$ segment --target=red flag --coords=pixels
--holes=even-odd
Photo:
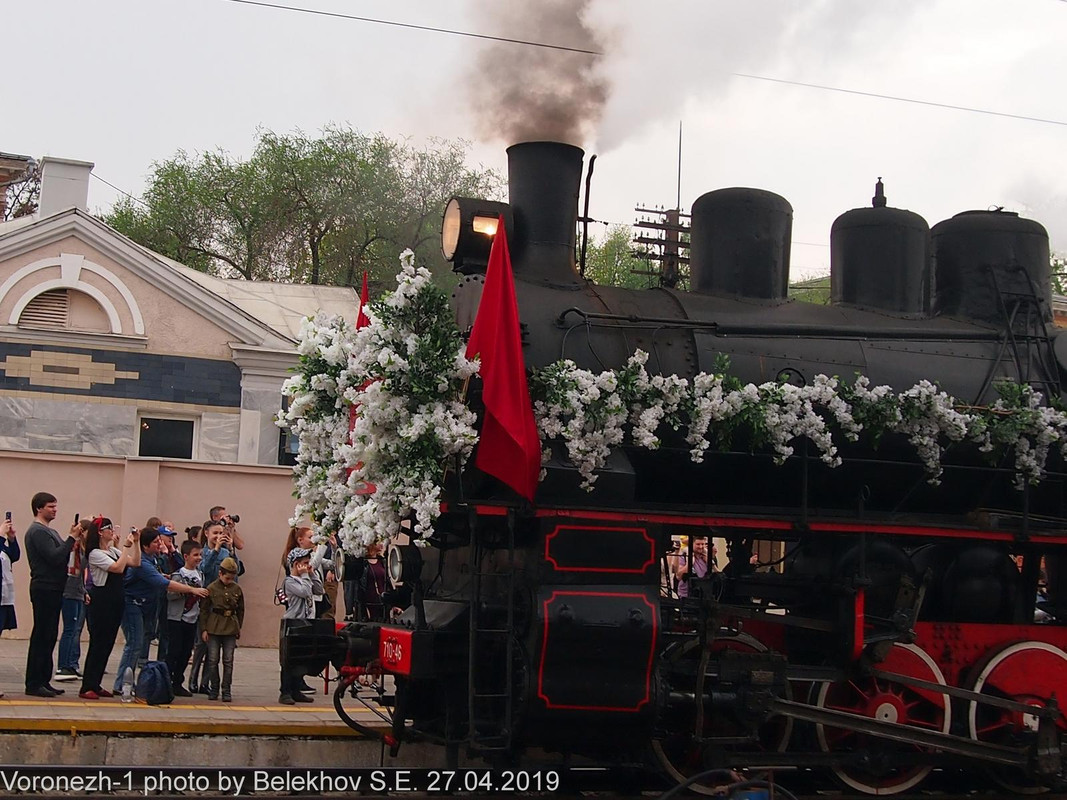
[[[362,329],[371,323],[364,310],[368,304],[369,300],[368,281],[368,274],[366,269],[363,274],[359,311],[357,316],[356,329]]]
[[[365,270],[363,274],[360,302],[356,325],[357,330],[369,325],[370,321],[364,310],[369,303],[368,274]],[[349,409],[349,422],[348,426],[349,436],[349,444],[353,444],[351,436],[359,415],[359,403],[353,403]],[[376,485],[369,482],[361,482],[360,486],[355,490],[355,494],[372,494],[376,492]],[[360,390],[366,389],[372,382],[368,382],[361,385]],[[346,479],[350,476],[353,470],[350,468],[346,470]]]
[[[520,330],[513,276],[503,219],[501,215],[489,258],[484,288],[467,349],[467,358],[480,354],[485,416],[475,463],[478,468],[499,479],[528,500],[533,501],[541,466],[541,449],[528,389],[520,338]]]

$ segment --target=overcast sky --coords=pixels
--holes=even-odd
[[[287,0],[289,5],[420,25],[546,41],[604,52],[591,56],[213,0],[39,0],[21,7],[20,36],[8,34],[0,151],[93,160],[97,175],[136,196],[155,159],[221,147],[236,156],[250,155],[257,128],[313,133],[333,122],[420,142],[431,136],[471,139],[475,163],[504,170],[508,128],[484,113],[504,105],[548,117],[532,97],[496,91],[515,72],[533,71],[581,109],[578,143],[598,155],[590,213],[599,220],[630,223],[635,204],[669,206],[676,202],[678,125],[683,127],[681,201],[686,210],[701,193],[728,186],[754,186],[782,194],[794,207],[793,279],[829,271],[829,228],[838,213],[869,203],[876,177],[883,176],[890,205],[916,211],[932,224],[962,210],[1003,206],[1043,222],[1057,251],[1067,251],[1067,126],[899,102],[739,77],[739,73],[1067,122],[1067,2],[1061,0],[541,0],[527,3],[481,0]],[[107,209],[117,192],[95,179],[90,189],[90,209]]]

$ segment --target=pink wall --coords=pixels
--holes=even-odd
[[[77,511],[81,516],[100,514],[110,517],[121,529],[143,525],[152,514],[174,523],[182,540],[184,528],[207,520],[209,507],[221,505],[242,517],[238,529],[246,543],[241,555],[247,570],[240,580],[246,598],[246,616],[241,643],[248,646],[276,646],[281,609],[272,602],[290,516],[294,506],[290,468],[231,464],[203,464],[177,460],[115,457],[52,453],[26,453],[0,450],[0,510],[11,510],[20,541],[32,518],[29,499],[38,491],[49,491],[59,499],[59,515],[53,526],[65,535]],[[7,635],[27,639],[33,622],[28,596],[29,567],[24,558],[13,566],[16,583],[16,609],[20,628]]]

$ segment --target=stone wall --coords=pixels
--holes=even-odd
[[[138,452],[137,425],[139,412],[149,415],[156,413],[190,417],[198,420],[196,459],[208,462],[238,462],[241,413],[222,413],[197,407],[168,404],[121,405],[95,398],[72,398],[59,395],[26,392],[0,397],[0,448],[21,451],[50,451],[119,456],[135,456]],[[277,438],[270,458],[266,463],[277,463]]]

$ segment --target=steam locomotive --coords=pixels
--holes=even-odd
[[[617,448],[590,493],[562,452],[552,459],[532,505],[471,465],[454,477],[431,547],[393,546],[388,557],[390,579],[412,591],[411,605],[393,622],[349,624],[339,631],[334,655],[342,673],[335,704],[350,725],[374,735],[344,709],[364,685],[376,686],[391,722],[390,746],[417,738],[494,760],[514,759],[530,748],[584,756],[603,763],[651,763],[677,781],[714,768],[759,770],[785,766],[826,772],[860,794],[895,794],[916,788],[934,772],[981,767],[1011,791],[1029,793],[1061,785],[1067,717],[1058,705],[1067,683],[1067,509],[1062,466],[1054,462],[1042,484],[1015,489],[1011,468],[982,463],[965,443],[946,451],[941,485],[931,486],[917,458],[889,436],[877,451],[846,445],[843,466],[832,470],[801,446],[782,466],[760,451],[711,452],[700,465],[667,433],[659,451]],[[704,194],[692,206],[689,289],[632,290],[593,284],[582,277],[575,258],[583,152],[569,145],[534,141],[509,147],[509,204],[455,197],[445,214],[444,249],[461,276],[453,300],[459,326],[469,327],[477,310],[490,241],[484,221],[505,215],[527,367],[543,366],[565,357],[592,371],[621,366],[638,347],[649,353],[648,372],[693,377],[725,354],[741,381],[806,383],[818,375],[862,375],[900,391],[926,378],[963,402],[989,404],[998,380],[1006,377],[1061,400],[1067,341],[1052,325],[1048,235],[1041,225],[1001,210],[964,212],[930,228],[918,214],[888,207],[879,182],[872,206],[843,213],[832,229],[832,302],[823,306],[792,301],[787,295],[792,208],[785,199],[766,191],[733,187]],[[688,578],[689,596],[679,598],[664,580],[679,538],[709,537],[724,543],[724,569]]]

